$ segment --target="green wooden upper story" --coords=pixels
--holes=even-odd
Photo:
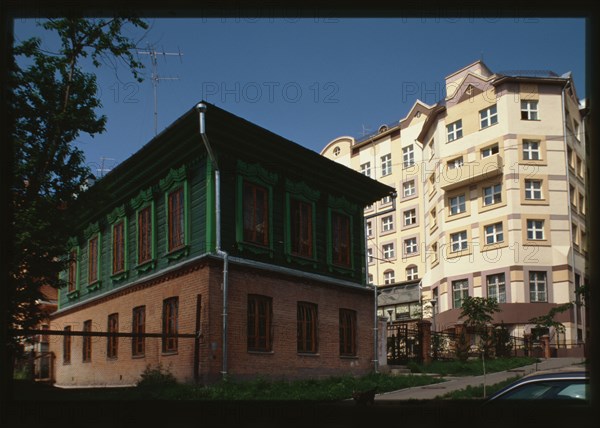
[[[364,285],[365,253],[364,242],[363,207],[389,194],[392,189],[209,104],[206,116],[207,136],[218,160],[220,179],[221,248],[232,257],[341,279]],[[216,253],[215,171],[199,135],[197,113],[192,109],[149,143],[83,194],[73,208],[75,233],[70,239],[69,268],[62,274],[66,284],[59,292],[59,307],[63,308],[137,282],[195,258]]]

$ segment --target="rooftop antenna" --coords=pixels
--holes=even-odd
[[[106,172],[110,172],[112,168],[105,168],[105,161],[113,161],[117,160],[113,158],[103,157],[105,156],[101,157],[101,161],[100,168],[97,168],[98,175],[101,177],[103,177],[105,173]]]
[[[147,50],[143,51],[138,51],[138,54],[146,55],[150,55],[152,70],[152,74],[151,78],[153,86],[154,102],[154,132],[157,136],[158,121],[157,104],[157,87],[160,80],[179,80],[179,77],[163,77],[159,76],[157,70],[158,66],[157,62],[157,58],[160,54],[166,62],[166,56],[178,56],[182,62],[181,58],[183,55],[178,48],[178,52],[165,52],[163,47],[162,52],[159,52],[148,44]]]
[[[368,134],[370,133],[371,129],[365,127],[364,123],[362,126],[362,135],[363,137]]]

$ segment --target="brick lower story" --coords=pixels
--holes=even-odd
[[[228,302],[228,334],[227,375],[232,378],[245,379],[260,377],[278,379],[315,378],[337,375],[361,375],[372,371],[373,349],[373,295],[371,291],[247,267],[230,264]],[[107,331],[108,315],[117,313],[119,321],[119,332],[131,332],[132,308],[144,305],[146,309],[145,333],[161,333],[163,300],[175,296],[179,297],[178,318],[178,333],[195,333],[198,318],[201,336],[197,343],[195,338],[178,338],[177,352],[162,353],[161,337],[146,338],[144,356],[132,356],[132,339],[125,337],[119,338],[116,358],[107,358],[107,337],[91,337],[91,361],[83,362],[83,337],[72,336],[70,362],[64,362],[62,336],[51,336],[50,349],[56,355],[55,376],[57,386],[82,386],[86,385],[107,386],[136,384],[145,368],[160,365],[167,369],[181,382],[211,383],[221,378],[223,369],[222,317],[223,307],[222,282],[222,264],[217,260],[204,260],[144,283],[138,283],[110,296],[101,297],[72,309],[63,309],[52,317],[51,330],[62,330],[69,324],[73,331],[81,331],[85,320],[92,320],[92,331]],[[272,298],[272,348],[270,352],[249,352],[247,344],[247,318],[249,293]],[[297,305],[300,300],[318,305],[318,348],[315,354],[297,353]],[[339,309],[350,309],[357,312],[356,356],[339,356]]]

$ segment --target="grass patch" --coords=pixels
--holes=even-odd
[[[455,400],[472,399],[483,399],[490,396],[496,392],[520,378],[520,376],[515,376],[501,382],[491,385],[487,385],[485,389],[486,397],[484,397],[484,389],[483,385],[475,386],[468,386],[464,389],[459,390],[450,392],[441,396],[440,398],[445,399]]]
[[[474,359],[463,362],[457,360],[453,361],[434,361],[427,365],[414,363],[410,363],[406,366],[414,373],[435,373],[444,376],[475,376],[483,374],[483,365],[481,359]],[[509,358],[499,358],[485,361],[486,373],[499,372],[532,364],[540,360],[530,357],[513,357]]]
[[[208,386],[201,386],[189,384],[158,383],[154,385],[146,383],[143,387],[120,388],[103,388],[61,389],[48,386],[42,389],[23,383],[16,388],[15,395],[17,399],[62,400],[145,400],[149,399],[166,400],[197,400],[244,401],[254,400],[277,401],[337,401],[351,398],[353,391],[365,391],[376,387],[379,393],[440,382],[442,379],[425,376],[394,376],[378,373],[360,377],[346,376],[315,380],[279,381],[271,381],[261,378],[250,381],[239,382],[230,380],[224,381]],[[32,393],[31,388],[37,389]]]

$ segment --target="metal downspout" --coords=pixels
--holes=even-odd
[[[222,369],[221,373],[223,378],[226,378],[228,371],[228,337],[227,333],[228,327],[228,274],[229,254],[221,249],[221,217],[220,170],[218,164],[211,147],[205,131],[205,113],[207,109],[207,105],[203,103],[198,103],[195,108],[199,112],[200,130],[200,134],[211,162],[213,164],[215,177],[215,200],[216,246],[216,254],[223,258],[223,302],[222,325]]]

